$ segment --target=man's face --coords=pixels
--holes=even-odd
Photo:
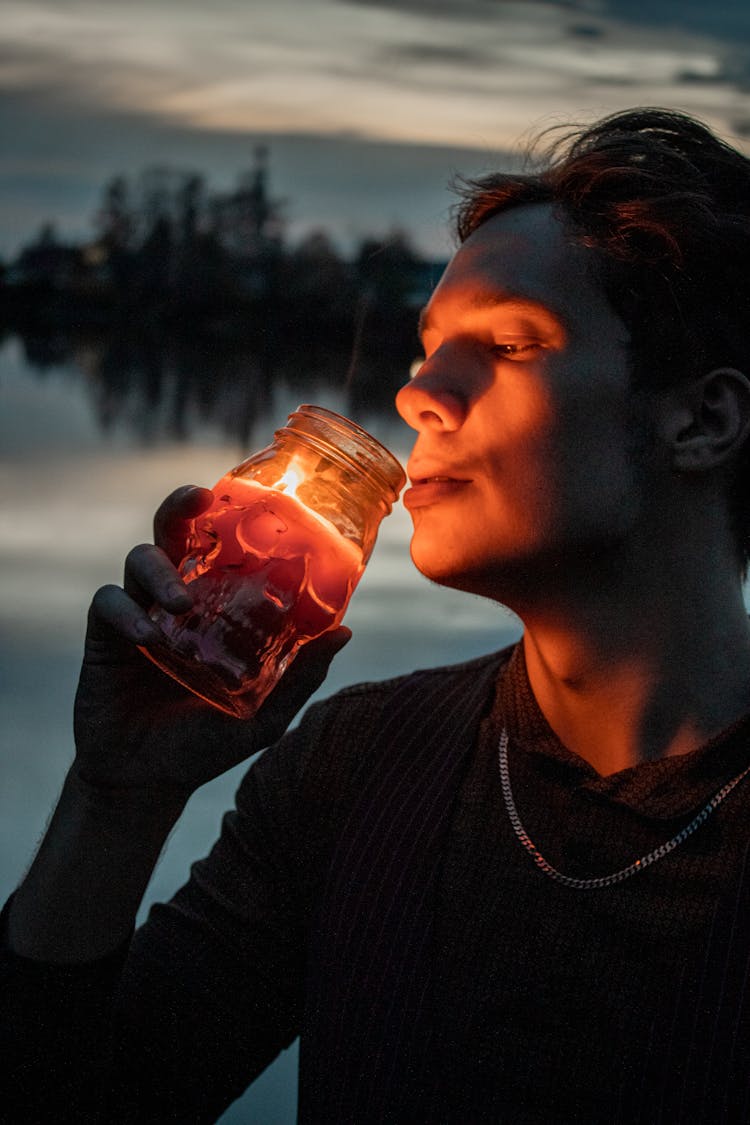
[[[423,573],[439,582],[505,600],[520,576],[532,583],[585,555],[590,558],[627,535],[640,507],[645,483],[633,455],[637,448],[625,326],[610,307],[596,278],[588,251],[574,243],[548,205],[532,205],[499,214],[480,226],[456,253],[425,310],[422,335],[426,359],[416,376],[397,396],[397,409],[418,434],[408,467],[412,485],[403,498],[413,517],[412,559]]]

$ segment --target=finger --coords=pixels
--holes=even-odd
[[[156,603],[173,613],[183,613],[188,611],[192,604],[192,598],[175,567],[162,549],[151,544],[140,544],[130,551],[125,561],[124,578],[124,588],[127,595],[134,601],[144,608]]]
[[[183,486],[170,494],[161,504],[154,516],[154,540],[174,563],[178,564],[185,555],[191,520],[208,508],[214,498],[211,490],[197,486]]]
[[[185,692],[169,715],[169,721],[162,729],[162,756],[172,762],[170,770],[176,790],[191,793],[200,785],[267,747],[281,736],[297,712],[323,680],[333,655],[350,639],[351,630],[340,628],[304,646],[291,668],[254,718],[244,721],[220,712],[202,700]],[[198,760],[185,753],[186,747],[201,746],[201,752]]]
[[[352,633],[348,628],[341,626],[302,646],[291,665],[278,684],[267,698],[255,717],[266,746],[280,736],[297,713],[324,681],[333,658],[351,639]]]
[[[132,599],[118,586],[112,584],[101,587],[95,594],[90,607],[88,617],[87,642],[92,642],[120,640],[137,645],[145,645],[157,642],[161,636],[160,631],[149,618],[145,610]]]

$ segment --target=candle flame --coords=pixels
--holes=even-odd
[[[289,495],[296,496],[296,491],[303,478],[301,473],[290,467],[284,473],[274,485],[273,487],[282,491]]]

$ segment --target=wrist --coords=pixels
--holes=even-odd
[[[70,797],[80,808],[82,813],[94,816],[102,815],[109,820],[116,819],[121,815],[139,822],[162,824],[171,828],[181,815],[191,795],[188,790],[162,787],[156,783],[139,786],[126,786],[110,785],[90,779],[84,767],[75,760],[68,773],[62,794]]]
[[[130,934],[140,902],[163,846],[186,801],[185,793],[92,785],[75,765],[68,775],[47,832],[26,877],[18,889],[9,915],[8,938],[12,951],[33,960],[69,963],[99,959],[115,950]]]

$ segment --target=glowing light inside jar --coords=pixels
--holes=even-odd
[[[281,491],[284,491],[287,495],[296,496],[296,492],[303,479],[303,474],[297,469],[290,466],[272,487]]]
[[[147,655],[174,678],[218,708],[243,718],[254,714],[292,660],[300,646],[339,625],[352,592],[362,574],[377,524],[397,492],[395,474],[399,467],[391,458],[393,482],[380,500],[366,488],[368,473],[357,473],[349,457],[328,456],[327,429],[315,421],[310,431],[284,428],[273,445],[231,470],[214,485],[215,504],[193,521],[188,552],[179,568],[194,597],[191,611],[173,616],[157,605],[151,615],[164,637]],[[356,439],[357,459],[372,455],[370,448]]]

